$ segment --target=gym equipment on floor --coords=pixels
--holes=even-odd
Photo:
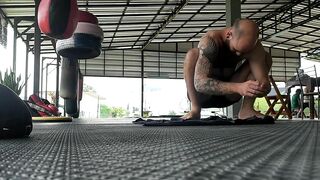
[[[32,130],[32,123],[30,111],[28,109],[27,105],[22,101],[18,95],[17,95],[10,89],[6,86],[0,84],[0,137],[2,138],[15,137],[22,137],[29,136]]]
[[[46,117],[32,117],[32,121],[35,122],[72,122],[72,117],[67,117],[57,116],[59,117],[55,116],[50,116]]]

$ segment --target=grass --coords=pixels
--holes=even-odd
[[[254,103],[254,109],[261,112],[261,113],[265,114],[269,107],[264,97],[260,98],[257,98]],[[310,114],[310,110],[309,108],[305,108],[304,113],[308,116]],[[275,106],[275,110],[279,110],[281,106],[280,104],[276,104]],[[317,109],[319,102],[318,100],[318,104],[316,101],[315,104],[315,108]]]

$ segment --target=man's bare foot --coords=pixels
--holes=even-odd
[[[196,113],[191,111],[189,112],[183,116],[182,115],[181,119],[188,120],[200,119],[200,113]]]
[[[262,118],[265,116],[265,115],[257,111],[253,110],[240,110],[239,115],[238,113],[238,118],[240,119],[244,119],[249,118],[255,116]]]

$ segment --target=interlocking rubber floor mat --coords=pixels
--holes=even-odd
[[[320,155],[319,122],[313,121],[301,121],[281,122],[271,125],[223,126],[147,127],[139,125],[121,125],[65,123],[34,123],[34,129],[29,138],[17,139],[0,139],[0,176],[4,179],[131,179],[255,179],[301,179],[305,180],[320,179]]]

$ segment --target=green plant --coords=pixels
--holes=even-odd
[[[16,74],[11,68],[9,73],[8,70],[8,69],[7,69],[4,74],[4,77],[0,71],[0,84],[2,84],[8,87],[12,90],[18,95],[20,95],[21,92],[23,87],[25,86],[25,83],[22,83],[21,80],[21,75],[17,76],[16,75]]]

